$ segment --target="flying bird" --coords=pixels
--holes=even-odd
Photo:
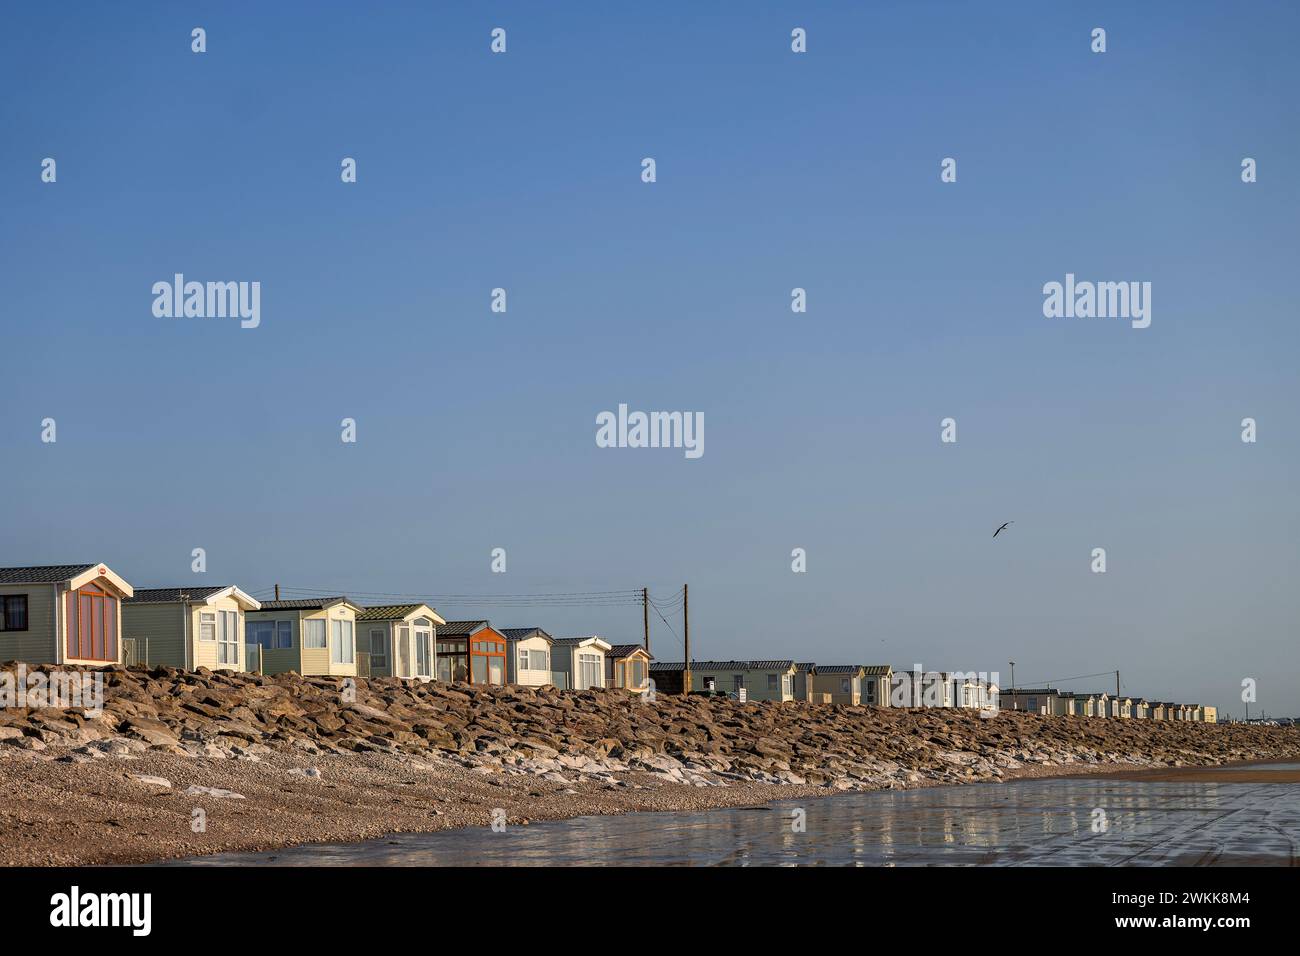
[[[994,533],[993,537],[996,538],[1000,532],[1008,528],[1008,526],[1014,521],[1009,521],[1002,524]]]

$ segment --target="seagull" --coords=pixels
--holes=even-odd
[[[999,533],[1008,528],[1008,526],[1014,521],[1009,521],[1002,524],[994,533],[993,537],[996,538]]]

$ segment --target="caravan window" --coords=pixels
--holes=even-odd
[[[246,624],[246,641],[251,644],[258,644],[264,649],[272,649],[275,629],[275,621],[251,621]]]
[[[387,651],[384,629],[371,629],[370,634],[370,644],[371,666],[379,670],[387,669]],[[322,623],[322,638],[323,636],[323,621]]]
[[[0,631],[24,631],[28,629],[28,595],[11,595],[3,597],[3,612],[0,616]]]
[[[327,645],[326,640],[326,622],[321,619],[304,621],[304,649],[325,649]]]

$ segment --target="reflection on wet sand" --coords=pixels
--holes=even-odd
[[[1227,766],[1194,768],[1167,768],[1144,770],[1121,771],[1104,775],[1109,779],[1152,781],[1194,782],[1259,783],[1280,783],[1295,784],[1300,783],[1300,764],[1240,764]]]
[[[1300,833],[1300,764],[1090,776],[842,795],[820,800],[690,814],[629,814],[511,827],[501,833],[480,829],[398,835],[358,844],[308,846],[266,854],[228,854],[183,862],[195,864],[329,865],[833,865],[1297,865]],[[806,833],[793,829],[798,808],[806,810]]]

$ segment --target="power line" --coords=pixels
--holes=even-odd
[[[608,598],[634,598],[640,600],[641,588],[602,591],[510,593],[486,594],[482,593],[444,592],[436,595],[443,598],[492,599],[505,599],[516,598],[529,599],[540,598],[591,599]],[[289,591],[328,595],[346,595],[350,594],[374,596],[407,597],[413,596],[414,592],[389,592],[365,591],[343,588],[328,588],[297,586],[282,586],[281,591]]]
[[[642,600],[642,589],[627,589],[598,591],[477,594],[454,592],[442,594],[426,594],[407,592],[360,591],[346,588],[326,588],[310,586],[279,586],[278,595],[283,599],[296,599],[341,595],[365,604],[424,603],[445,608],[491,608],[508,609],[573,607],[590,608],[617,608],[639,606]],[[278,591],[273,587],[260,589],[258,593]]]
[[[1114,670],[1104,672],[1100,672],[1095,674],[1081,675],[1074,677],[1061,678],[1046,680],[1037,680],[1033,682],[1025,681],[1020,682],[1022,687],[1039,685],[1046,687],[1056,684],[1067,683],[1073,681],[1105,676],[1108,677],[1115,674]]]
[[[681,639],[671,625],[659,610],[660,609],[655,605],[655,611],[677,640],[679,644],[683,643]],[[683,651],[685,652],[683,644]]]
[[[673,608],[683,603],[685,599],[685,588],[679,588],[667,597],[659,597],[651,596],[650,601],[657,606],[663,608]]]

